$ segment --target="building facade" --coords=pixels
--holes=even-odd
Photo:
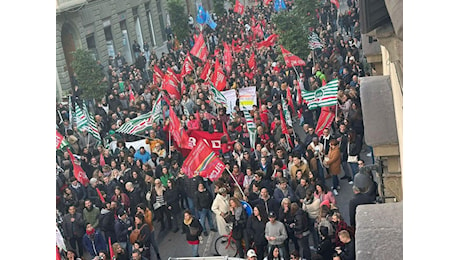
[[[79,48],[89,50],[95,59],[100,61],[103,66],[107,68],[109,56],[114,57],[119,51],[130,65],[135,62],[135,56],[132,46],[136,40],[143,49],[144,43],[149,43],[151,51],[155,51],[159,55],[167,50],[166,45],[167,39],[165,31],[166,27],[169,23],[169,16],[167,10],[167,0],[162,0],[57,0],[56,7],[56,85],[56,99],[59,100],[69,94],[71,89],[71,78],[73,74],[71,63],[73,59],[72,52]]]

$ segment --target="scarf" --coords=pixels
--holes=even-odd
[[[194,218],[190,218],[188,221],[184,219],[184,224],[188,226],[190,225],[193,219]]]

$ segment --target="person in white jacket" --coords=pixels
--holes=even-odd
[[[227,194],[227,191],[225,187],[220,187],[216,186],[217,192],[217,194],[212,204],[211,209],[214,214],[215,214],[216,218],[216,222],[219,235],[228,235],[229,233],[229,229],[227,228],[227,224],[223,216],[228,212],[230,211],[229,204],[229,200],[230,196],[231,195]]]
[[[307,193],[302,205],[302,209],[307,212],[310,219],[309,223],[310,223],[309,229],[311,233],[313,238],[314,248],[317,248],[319,243],[319,235],[317,231],[314,226],[315,223],[319,215],[321,202],[319,198],[318,198],[313,195],[313,191],[307,189]]]

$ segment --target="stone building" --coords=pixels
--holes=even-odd
[[[374,156],[379,158],[381,170],[378,174],[379,184],[379,194],[383,199],[383,204],[367,205],[358,206],[356,218],[356,259],[402,259],[403,192],[403,71],[403,0],[398,0],[359,0],[360,14],[360,29],[362,34],[363,52],[367,59],[374,69],[372,76],[361,78],[361,95],[366,144],[373,146]]]
[[[138,42],[142,48],[145,41],[150,45],[150,49],[160,55],[167,50],[166,46],[167,38],[165,30],[170,23],[167,7],[167,0],[56,0],[56,99],[59,100],[67,95],[71,88],[71,76],[74,74],[70,65],[73,58],[71,53],[79,48],[89,50],[96,60],[100,60],[102,65],[107,68],[109,56],[114,57],[119,51],[124,57],[130,65],[136,60],[132,47],[134,40]],[[198,1],[184,0],[185,12],[196,16],[197,5],[201,4],[208,8],[212,7],[210,0]]]

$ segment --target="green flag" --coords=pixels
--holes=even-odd
[[[334,106],[337,102],[338,80],[336,79],[329,82],[324,86],[314,91],[310,91],[302,90],[301,96],[307,104],[309,110],[311,110],[320,107]]]
[[[282,96],[281,97],[283,113],[287,126],[288,125],[292,127],[293,125],[292,121],[291,114],[286,103],[286,102]]]
[[[126,122],[117,129],[116,132],[121,133],[130,134],[134,135],[135,134],[144,134],[144,131],[149,127],[151,127],[152,123],[152,113],[151,111],[143,115],[137,116],[137,117]]]
[[[247,128],[249,133],[250,141],[250,146],[254,149],[255,149],[256,133],[256,126],[253,119],[248,110],[243,110],[244,115],[246,120]]]
[[[213,84],[214,83],[210,83],[209,90],[213,95],[214,102],[217,104],[221,104],[221,105],[226,107],[227,105],[227,100],[225,96],[218,90],[217,90]]]
[[[97,124],[94,118],[88,111],[86,107],[85,103],[83,103],[83,108],[80,108],[78,104],[76,102],[75,104],[75,109],[76,119],[77,129],[80,131],[87,130],[89,134],[91,134],[97,141],[101,143],[102,142],[97,125]]]

